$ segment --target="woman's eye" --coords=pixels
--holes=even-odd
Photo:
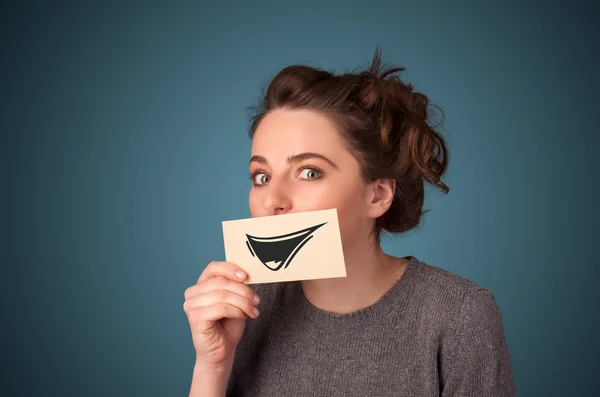
[[[321,172],[315,169],[311,168],[303,168],[300,174],[301,178],[310,180],[313,179],[317,179],[321,177]]]
[[[269,175],[264,173],[256,173],[254,177],[254,183],[258,185],[262,185],[263,184],[268,183],[269,179],[270,179]]]

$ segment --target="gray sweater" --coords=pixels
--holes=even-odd
[[[442,396],[505,397],[516,396],[509,353],[500,312],[494,297],[490,291],[446,270],[426,264],[412,256],[402,277],[383,297],[370,307],[345,315],[330,314],[315,307],[304,296],[300,282],[258,284],[253,286],[262,299],[259,318],[247,321],[246,329],[238,347],[227,391],[227,397],[336,396],[396,396],[425,397]]]

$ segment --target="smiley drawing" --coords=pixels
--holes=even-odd
[[[313,237],[312,233],[328,222],[326,222],[311,227],[283,235],[268,237],[257,237],[246,234],[247,239],[246,244],[253,257],[257,257],[267,268],[273,271],[277,271],[288,267],[294,257],[305,244]]]

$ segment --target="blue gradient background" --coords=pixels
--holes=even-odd
[[[424,2],[252,2],[190,3],[112,2],[8,2],[1,7],[2,93],[0,170],[2,177],[2,310],[2,396],[182,396],[188,394],[194,355],[188,324],[182,308],[184,290],[194,283],[209,260],[224,259],[221,220],[249,217],[247,168],[250,146],[245,108],[255,103],[262,87],[281,68],[292,63],[305,63],[339,71],[367,65],[378,43],[386,60],[408,68],[404,77],[447,113],[443,130],[450,147],[449,196],[429,190],[422,227],[406,235],[384,241],[388,253],[415,256],[433,265],[448,269],[492,290],[502,310],[519,396],[597,396],[598,344],[598,195],[595,157],[598,145],[599,10],[590,2]]]

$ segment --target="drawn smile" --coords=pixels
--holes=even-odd
[[[313,232],[328,222],[287,234],[270,237],[257,237],[246,234],[247,238],[246,244],[253,257],[256,256],[265,266],[271,270],[276,271],[287,268],[294,257],[299,251],[312,237]]]

